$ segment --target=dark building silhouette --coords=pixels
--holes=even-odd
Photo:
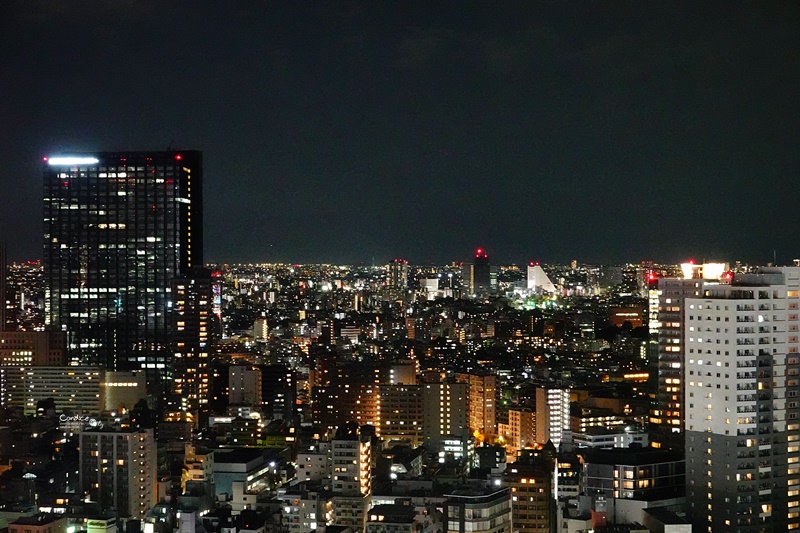
[[[5,243],[0,243],[0,331],[4,331],[6,327],[7,321],[6,317],[7,313],[7,286],[8,282],[7,275],[7,257]]]
[[[164,152],[104,152],[50,157],[44,161],[44,263],[49,291],[46,296],[46,322],[52,328],[67,332],[70,362],[118,370],[145,369],[151,378],[168,379],[172,364],[170,345],[173,278],[186,275],[190,267],[203,264],[202,231],[202,153],[198,151]]]
[[[462,266],[462,274],[463,284],[466,295],[471,295],[484,296],[490,293],[494,288],[496,281],[496,275],[491,266],[488,254],[483,248],[477,248],[472,263],[464,263]]]

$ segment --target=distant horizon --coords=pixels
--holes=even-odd
[[[317,260],[307,261],[268,260],[244,261],[214,260],[204,261],[204,266],[213,265],[313,265],[350,266],[356,267],[371,266],[381,267],[388,264],[394,259],[408,260],[410,267],[449,266],[469,262],[469,258],[452,260],[441,262],[416,262],[411,258],[398,255],[393,255],[382,261],[377,258],[373,261],[321,261]],[[691,256],[675,261],[652,261],[652,265],[669,266],[675,266],[685,263],[694,262],[698,264],[709,263],[728,263],[732,268],[737,260],[726,260],[714,258],[708,259],[697,259],[697,256]],[[649,264],[649,260],[614,262],[592,261],[586,261],[575,258],[579,266],[617,266]],[[490,264],[496,266],[513,267],[527,267],[532,261],[528,260],[520,261],[494,261],[490,253]],[[770,264],[774,266],[793,266],[794,258],[784,263],[769,261],[761,262],[741,261],[742,265],[755,266],[766,266]],[[13,258],[7,253],[8,265],[41,262],[42,258]],[[564,261],[533,261],[544,266],[570,266],[572,259]]]

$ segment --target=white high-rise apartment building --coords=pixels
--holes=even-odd
[[[700,297],[685,299],[685,428],[687,496],[690,515],[696,531],[723,532],[787,531],[800,528],[800,319],[800,267],[769,267],[752,274],[737,275],[730,285],[705,285]]]
[[[570,393],[569,389],[536,388],[536,443],[545,444],[549,439],[557,448],[566,435],[571,441],[571,436],[567,435],[570,427]]]

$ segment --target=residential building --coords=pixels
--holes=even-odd
[[[441,382],[439,383],[425,383],[422,389],[423,411],[423,434],[424,442],[431,451],[444,451],[446,440],[464,443],[473,441],[469,430],[468,405],[468,383],[455,383]],[[462,455],[464,454],[462,445]]]
[[[655,437],[656,446],[675,445],[682,448],[683,442],[684,388],[685,353],[684,346],[684,304],[686,299],[699,296],[702,289],[703,281],[696,279],[663,278],[658,280],[658,381],[655,405],[650,414],[650,422],[660,429],[660,434]],[[677,438],[668,437],[672,433],[676,434]]]
[[[260,406],[262,399],[262,381],[261,372],[258,367],[246,365],[234,365],[229,368],[229,405],[236,405]]]
[[[445,495],[447,499],[445,506],[446,533],[512,533],[512,501],[510,488],[505,487],[500,489],[461,489]]]
[[[157,503],[156,480],[157,454],[153,430],[114,431],[91,430],[81,432],[79,436],[80,449],[79,464],[81,492],[92,501],[98,502],[103,511],[114,510],[119,518],[143,519],[147,513]]]
[[[381,437],[387,442],[404,442],[413,447],[420,446],[423,442],[423,385],[381,385],[380,390],[380,405]]]
[[[477,372],[470,373],[462,373],[456,374],[456,381],[468,385],[467,394],[469,414],[469,429],[476,437],[479,442],[489,439],[490,440],[497,434],[496,417],[497,394],[496,381],[496,376],[490,372]]]
[[[686,394],[685,437],[689,515],[696,531],[785,531],[800,528],[800,365],[800,267],[763,267],[751,274],[737,274],[728,285],[705,285],[701,296],[685,300]]]
[[[173,328],[172,332],[173,360],[173,392],[181,398],[181,408],[184,412],[196,414],[207,410],[209,390],[209,375],[208,364],[211,345],[216,338],[219,327],[213,308],[214,281],[209,270],[201,268],[192,268],[185,275],[173,278],[172,283],[173,306],[172,311]]]

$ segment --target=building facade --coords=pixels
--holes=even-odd
[[[54,401],[57,413],[70,415],[81,414],[85,415],[100,413],[104,407],[104,370],[96,367],[74,366],[31,366],[27,367],[8,366],[0,368],[0,406],[22,409],[25,415],[36,415],[39,402],[50,399]]]
[[[685,300],[686,394],[685,436],[689,514],[696,531],[726,532],[785,531],[800,528],[800,318],[800,267],[762,268],[753,274],[737,274],[729,285],[705,285],[702,296]]]
[[[512,500],[510,487],[497,490],[462,489],[446,495],[445,517],[447,526],[444,530],[448,533],[512,533]]]
[[[185,276],[174,278],[172,284],[173,303],[172,320],[172,341],[174,364],[173,392],[182,398],[182,410],[193,413],[203,411],[207,408],[209,388],[208,362],[211,344],[215,339],[219,327],[213,307],[214,291],[214,281],[209,270],[201,268],[194,268]]]
[[[156,471],[157,459],[156,446],[152,430],[144,430],[121,432],[93,431],[80,432],[80,482],[83,494],[93,501],[98,502],[103,511],[114,510],[118,517],[143,519],[147,512],[157,503],[156,484]]]
[[[19,366],[55,366],[64,365],[66,361],[65,335],[61,332],[29,331],[0,331],[0,366],[14,365]]]
[[[658,446],[673,444],[683,445],[682,438],[684,406],[684,373],[685,359],[683,335],[684,325],[684,304],[686,299],[699,296],[703,285],[702,280],[693,279],[663,278],[658,280],[658,309],[657,314],[659,326],[657,335],[658,351],[658,377],[656,401],[650,415],[650,422],[658,427],[660,434],[655,440]],[[669,438],[672,433],[676,434],[676,438]]]
[[[490,439],[497,434],[496,417],[497,392],[495,375],[489,372],[475,372],[473,373],[461,373],[456,375],[457,382],[468,384],[467,394],[469,413],[469,426],[472,433],[476,435],[480,441]]]
[[[71,362],[119,370],[145,369],[155,378],[168,379],[171,373],[170,334],[173,278],[182,276],[193,266],[203,264],[202,233],[202,153],[197,151],[172,152],[105,152],[46,158],[44,166],[44,261],[48,290],[45,303],[46,323],[55,330],[67,332]]]

